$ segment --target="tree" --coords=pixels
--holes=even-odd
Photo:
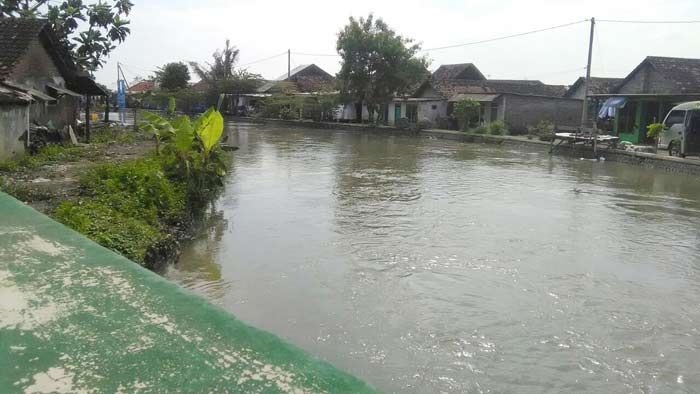
[[[187,65],[181,62],[171,62],[159,68],[156,72],[156,79],[160,84],[161,88],[170,91],[180,90],[186,88],[190,79],[190,73]]]
[[[253,92],[259,87],[262,82],[262,77],[257,74],[251,73],[243,69],[236,69],[235,66],[238,61],[238,57],[240,52],[235,46],[231,46],[230,40],[226,39],[224,48],[213,53],[213,63],[208,62],[204,65],[196,62],[189,62],[195,74],[207,85],[207,97],[209,102],[215,101],[221,93],[232,94],[248,93]]]
[[[477,124],[479,120],[481,104],[477,101],[472,99],[462,99],[454,103],[453,112],[453,116],[457,119],[459,130],[466,131],[476,120]]]
[[[230,44],[230,40],[226,39],[224,49],[220,51],[218,50],[212,55],[214,63],[206,63],[207,66],[203,66],[196,62],[190,62],[190,64],[196,74],[204,81],[208,82],[233,79],[234,75],[234,67],[238,60],[239,50],[234,46],[233,48]]]
[[[85,70],[94,71],[103,66],[105,59],[116,46],[115,43],[123,43],[130,33],[129,21],[123,18],[129,15],[133,6],[132,2],[128,0],[102,0],[92,4],[84,4],[83,0],[0,0],[0,17],[10,17],[43,18],[47,20],[60,39],[62,44],[71,52],[76,63]]]
[[[361,119],[363,104],[368,106],[371,121],[379,105],[389,102],[394,96],[408,93],[410,89],[426,77],[428,61],[423,57],[416,57],[421,45],[412,44],[412,40],[398,35],[381,19],[375,19],[371,13],[366,19],[350,17],[349,22],[338,35],[337,50],[341,58],[341,69],[337,76],[341,84],[341,95],[347,100],[351,100],[356,103],[357,118]]]

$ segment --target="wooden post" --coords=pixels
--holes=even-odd
[[[104,123],[108,123],[109,121],[110,103],[110,99],[109,95],[106,95],[105,98],[105,108]]]
[[[86,99],[85,115],[86,117],[85,128],[85,132],[86,142],[89,143],[90,141],[90,110],[91,96],[87,94]]]

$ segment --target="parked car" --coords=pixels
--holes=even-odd
[[[681,103],[670,110],[663,123],[664,127],[659,139],[658,148],[662,150],[668,150],[669,155],[684,157],[687,155],[700,155],[700,101]]]

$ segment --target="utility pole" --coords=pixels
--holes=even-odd
[[[584,84],[584,93],[581,124],[582,129],[588,126],[588,97],[590,84],[591,72],[592,56],[595,25],[595,19],[593,16],[590,21],[590,31],[589,44],[588,57],[586,71],[586,76]],[[594,156],[597,156],[597,131],[593,126],[593,146]]]
[[[288,77],[286,78],[290,78],[291,76],[291,51],[292,50],[288,49]]]

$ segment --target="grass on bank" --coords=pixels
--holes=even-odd
[[[186,187],[181,183],[169,178],[165,175],[162,161],[155,157],[149,157],[115,164],[111,163],[101,165],[88,171],[79,181],[84,195],[76,200],[66,200],[57,207],[53,214],[55,219],[83,234],[101,245],[118,252],[131,260],[143,265],[147,264],[146,257],[150,247],[171,237],[169,229],[180,221],[185,220],[188,212]]]
[[[141,134],[122,128],[105,128],[93,133],[89,146],[48,145],[43,147],[34,155],[26,155],[19,160],[0,162],[0,171],[10,173],[32,170],[45,165],[79,161],[85,158],[97,158],[101,153],[100,145],[116,143],[130,143],[141,137],[149,137],[156,141],[155,151],[149,156],[132,160],[99,164],[87,170],[79,179],[80,193],[78,197],[62,201],[51,213],[52,217],[100,244],[148,268],[153,268],[162,262],[163,255],[174,249],[176,238],[173,233],[197,211],[208,202],[221,185],[226,172],[226,156],[219,144],[223,131],[223,117],[213,109],[193,120],[186,116],[171,118],[148,114],[147,121],[140,125]],[[0,188],[19,198],[26,199],[32,192],[31,188],[3,180],[0,175]]]
[[[31,170],[46,165],[70,162],[75,162],[85,159],[91,159],[100,156],[100,146],[114,143],[121,144],[132,143],[136,140],[137,134],[125,128],[119,127],[107,127],[96,130],[91,137],[91,144],[83,146],[77,146],[66,144],[51,144],[41,147],[35,155],[26,154],[18,159],[12,159],[0,161],[0,172],[9,172],[20,171],[26,169]]]

